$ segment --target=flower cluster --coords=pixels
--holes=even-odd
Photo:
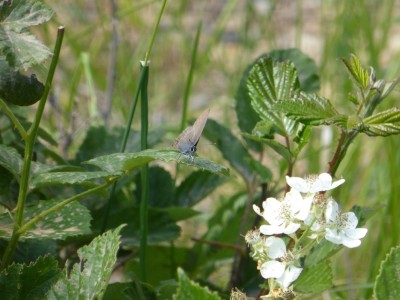
[[[344,183],[344,179],[333,182],[332,178],[327,172],[316,176],[312,176],[305,179],[296,177],[286,177],[287,184],[291,189],[282,199],[268,198],[262,203],[262,211],[257,205],[253,206],[254,211],[268,222],[255,230],[248,232],[245,238],[251,249],[251,257],[258,262],[258,267],[263,278],[270,279],[270,291],[279,290],[283,293],[292,292],[290,286],[299,276],[303,270],[300,263],[300,258],[306,255],[306,250],[324,238],[330,242],[351,248],[358,247],[361,243],[360,239],[366,235],[368,229],[362,228],[356,228],[359,221],[353,212],[342,213],[337,202],[332,198],[326,196],[325,192],[331,190]],[[287,244],[291,245],[289,250]]]

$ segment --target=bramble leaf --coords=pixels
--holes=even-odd
[[[396,134],[400,134],[400,109],[396,108],[392,108],[363,119],[363,125],[361,129],[364,133],[370,136],[387,136]]]

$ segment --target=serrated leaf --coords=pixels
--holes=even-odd
[[[0,291],[2,299],[44,299],[48,291],[55,282],[59,279],[60,273],[58,267],[58,263],[52,256],[44,256],[46,257],[41,257],[36,261],[28,265],[18,264],[13,264],[0,273]]]
[[[363,67],[359,59],[355,55],[351,55],[349,60],[348,60],[344,58],[341,59],[345,66],[349,72],[353,81],[357,84],[363,89],[367,89],[370,83],[369,79],[370,75],[368,70]]]
[[[343,246],[341,245],[334,244],[326,240],[322,240],[320,243],[313,247],[310,253],[306,258],[304,264],[305,268],[310,268],[324,261],[339,251]]]
[[[178,268],[178,276],[179,284],[177,292],[172,299],[177,300],[202,300],[206,299],[211,300],[219,300],[221,299],[216,293],[209,291],[209,289],[205,287],[202,287],[189,279],[181,268]]]
[[[400,299],[400,284],[399,286],[400,278],[400,245],[391,249],[387,255],[384,261],[382,261],[380,268],[379,273],[376,279],[374,289],[374,295],[377,300],[395,300]]]
[[[305,268],[302,272],[299,277],[294,283],[294,289],[299,292],[306,293],[319,293],[331,287],[332,285],[332,269],[328,261],[324,261],[310,268]]]
[[[48,294],[46,299],[101,299],[105,291],[116,261],[116,257],[120,242],[120,238],[119,234],[124,224],[112,231],[108,231],[101,236],[96,237],[90,244],[79,249],[78,254],[80,262],[75,264],[70,274],[65,270],[64,275],[52,288]]]
[[[54,12],[44,3],[40,1],[21,0],[19,1],[12,1],[10,5],[4,5],[0,13],[0,48],[8,61],[9,65],[17,69],[24,68],[25,70],[34,64],[40,64],[51,55],[51,51],[34,37],[26,28],[37,25],[48,21],[53,16]]]
[[[386,82],[386,83],[381,94],[381,100],[388,96],[397,85],[399,83],[400,79],[400,77],[394,80]]]
[[[28,239],[64,239],[68,237],[86,234],[90,233],[90,224],[91,218],[90,213],[86,207],[85,207],[76,201],[65,206],[59,210],[47,216],[39,221],[30,229],[20,237],[21,240]],[[24,224],[36,216],[59,203],[59,199],[52,199],[54,200],[39,201],[37,205],[26,208],[24,214]],[[12,230],[14,225],[14,220],[13,215],[7,214],[2,214],[0,217],[0,237],[7,239],[11,237]]]
[[[267,54],[272,57],[276,60],[280,62],[289,61],[293,62],[297,71],[300,85],[302,91],[310,93],[319,91],[320,86],[320,82],[318,74],[318,69],[313,59],[308,56],[295,47],[290,49],[283,49],[273,50]]]
[[[13,148],[2,145],[0,145],[0,166],[4,167],[6,169],[13,175],[15,179],[19,182],[20,177],[20,173],[22,169],[23,164],[23,160],[20,154]]]
[[[275,109],[280,111],[289,117],[295,120],[303,123],[307,125],[315,125],[332,124],[337,117],[338,113],[329,100],[323,97],[319,96],[315,94],[308,94],[301,92],[291,99],[285,99],[274,105]]]
[[[213,190],[224,182],[225,182],[225,178],[208,172],[201,171],[197,171],[190,174],[179,186],[176,190],[176,200],[174,201],[176,206],[189,207],[193,206],[198,203],[213,191]]]
[[[271,121],[276,128],[277,132],[282,135],[286,135],[291,133],[293,129],[293,121],[289,121],[277,111],[273,110],[274,105],[279,102],[285,100],[290,99],[293,93],[299,89],[299,83],[296,70],[291,62],[276,63],[271,57],[266,58],[262,58],[254,65],[249,74],[247,85],[252,106],[262,119]]]
[[[360,129],[365,133],[370,136],[387,136],[396,134],[400,134],[400,109],[397,108],[394,108],[384,111],[363,119],[364,126]]]
[[[96,172],[58,172],[42,173],[38,175],[33,178],[30,184],[31,189],[45,186],[60,185],[74,185],[79,184],[87,186],[93,186],[95,185],[92,181],[96,179],[106,179],[120,176],[124,173],[118,171],[114,172],[109,172],[100,171]]]
[[[160,150],[148,149],[143,151],[134,153],[117,153],[109,155],[97,157],[84,163],[95,165],[108,172],[125,171],[130,171],[136,168],[138,168],[154,160],[160,160],[166,162],[175,161],[190,166],[194,166],[207,171],[221,175],[229,175],[229,169],[200,157],[195,157],[193,159],[174,150],[164,149]]]

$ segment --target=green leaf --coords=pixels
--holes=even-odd
[[[101,236],[95,238],[90,244],[79,249],[78,254],[80,262],[75,264],[69,275],[68,269],[64,271],[64,276],[55,284],[47,295],[47,299],[101,299],[106,289],[113,270],[114,265],[116,261],[116,257],[120,242],[120,238],[119,234],[123,225],[112,231],[108,231]]]
[[[349,60],[342,58],[341,59],[351,76],[351,79],[359,86],[363,89],[367,89],[369,87],[370,81],[370,72],[362,66],[362,65],[359,59],[355,55],[351,55]]]
[[[384,261],[382,261],[380,268],[379,273],[376,279],[374,289],[374,293],[375,299],[380,300],[393,300],[400,299],[400,284],[399,286],[400,278],[400,245],[391,249],[387,255]]]
[[[299,83],[296,70],[291,62],[276,63],[271,57],[259,59],[251,70],[249,74],[247,85],[253,108],[263,120],[268,120],[272,122],[276,128],[277,132],[282,135],[290,134],[293,130],[293,122],[288,121],[278,112],[273,109],[274,105],[281,101],[290,99],[290,98],[295,91],[299,90]]]
[[[229,175],[229,169],[215,163],[196,156],[193,160],[189,157],[174,150],[165,149],[161,150],[148,149],[143,151],[134,153],[117,153],[109,155],[97,157],[86,162],[88,164],[95,165],[108,172],[125,171],[130,171],[140,167],[154,160],[160,160],[166,162],[175,161],[190,166],[195,166],[207,171],[221,175]]]
[[[216,293],[209,291],[209,289],[205,287],[202,287],[189,279],[181,268],[178,268],[178,276],[179,284],[177,292],[172,299],[177,300],[202,300],[206,299],[211,300],[219,300],[221,299]]]
[[[76,155],[75,164],[100,156],[120,152],[120,146],[124,133],[125,129],[121,127],[108,128],[104,126],[98,126],[94,127],[90,127],[83,142],[80,146]],[[136,131],[130,131],[129,138],[126,147],[126,152],[140,152],[140,132]],[[160,129],[158,130],[153,130],[149,132],[148,140],[148,144],[150,148],[161,141],[164,135],[164,129]]]
[[[310,268],[305,268],[302,272],[298,279],[294,283],[294,290],[303,293],[319,293],[324,291],[332,286],[332,269],[328,261],[322,261],[322,262]]]
[[[306,258],[304,264],[305,268],[310,268],[320,263],[321,262],[325,261],[330,257],[339,251],[344,246],[340,245],[334,244],[324,239],[320,243],[313,247],[310,253]]]
[[[35,38],[26,28],[41,24],[50,20],[54,13],[46,4],[40,1],[28,0],[21,0],[19,1],[12,1],[10,5],[5,4],[0,11],[0,49],[2,49],[2,54],[5,55],[9,65],[17,69],[28,69],[32,65],[36,65],[41,63],[48,58],[51,54],[50,50]]]
[[[0,166],[4,167],[6,169],[13,175],[15,179],[19,182],[21,172],[23,164],[23,160],[20,154],[13,148],[2,145],[0,145]]]
[[[230,130],[217,122],[211,119],[209,119],[203,133],[211,142],[215,143],[216,147],[219,149],[223,156],[231,165],[245,180],[249,180],[254,176],[254,172],[250,163],[248,162],[251,157],[248,151],[238,139],[238,138],[234,136]]]
[[[394,108],[384,111],[363,119],[363,126],[361,127],[361,131],[370,136],[387,136],[396,134],[400,134],[400,109],[396,108]]]
[[[335,122],[335,120],[340,120],[338,113],[328,99],[322,97],[315,94],[307,94],[303,92],[299,92],[294,98],[290,99],[283,100],[276,104],[273,108],[282,112],[289,117],[295,120],[303,123],[307,125],[326,125],[331,124]]]
[[[50,256],[45,256],[30,264],[30,265],[16,264],[11,265],[0,273],[0,291],[2,299],[44,299],[48,291],[51,287],[60,277],[60,273],[57,260]]]
[[[0,58],[0,98],[6,101],[15,105],[22,106],[28,106],[33,104],[39,101],[44,91],[44,86],[41,82],[37,80],[36,76],[33,74],[29,76],[18,73],[20,72],[15,71],[9,67],[5,60]],[[1,37],[1,30],[0,35]]]
[[[320,82],[318,74],[318,69],[313,59],[306,55],[297,48],[292,48],[290,49],[280,49],[271,51],[267,54],[276,60],[280,62],[289,61],[293,62],[297,71],[301,90],[308,93],[317,92],[320,87]]]
[[[179,186],[176,191],[176,196],[175,205],[185,207],[189,207],[193,206],[198,203],[213,191],[213,190],[224,182],[225,182],[225,178],[208,172],[201,171],[197,171],[191,173]]]
[[[106,179],[114,177],[118,177],[122,175],[122,172],[114,171],[116,172],[110,172],[99,171],[95,172],[60,172],[42,173],[38,175],[33,178],[30,184],[31,189],[45,186],[60,185],[74,185],[79,184],[89,186],[93,186],[94,184],[91,180],[100,179]]]
[[[65,206],[59,210],[49,215],[42,219],[20,237],[22,240],[27,239],[65,239],[68,237],[86,234],[90,233],[90,223],[91,217],[88,209],[76,201]],[[26,223],[36,216],[57,204],[61,201],[57,199],[52,199],[54,200],[39,201],[37,205],[31,207],[27,207],[24,213],[24,222]],[[9,214],[2,214],[0,217],[0,237],[7,239],[10,238],[14,224],[13,216]]]

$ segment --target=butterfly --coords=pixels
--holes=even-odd
[[[210,109],[207,109],[199,116],[193,125],[186,128],[177,138],[172,146],[181,153],[190,157],[193,162],[194,156],[197,149],[197,146],[202,133],[208,118],[209,113]]]

